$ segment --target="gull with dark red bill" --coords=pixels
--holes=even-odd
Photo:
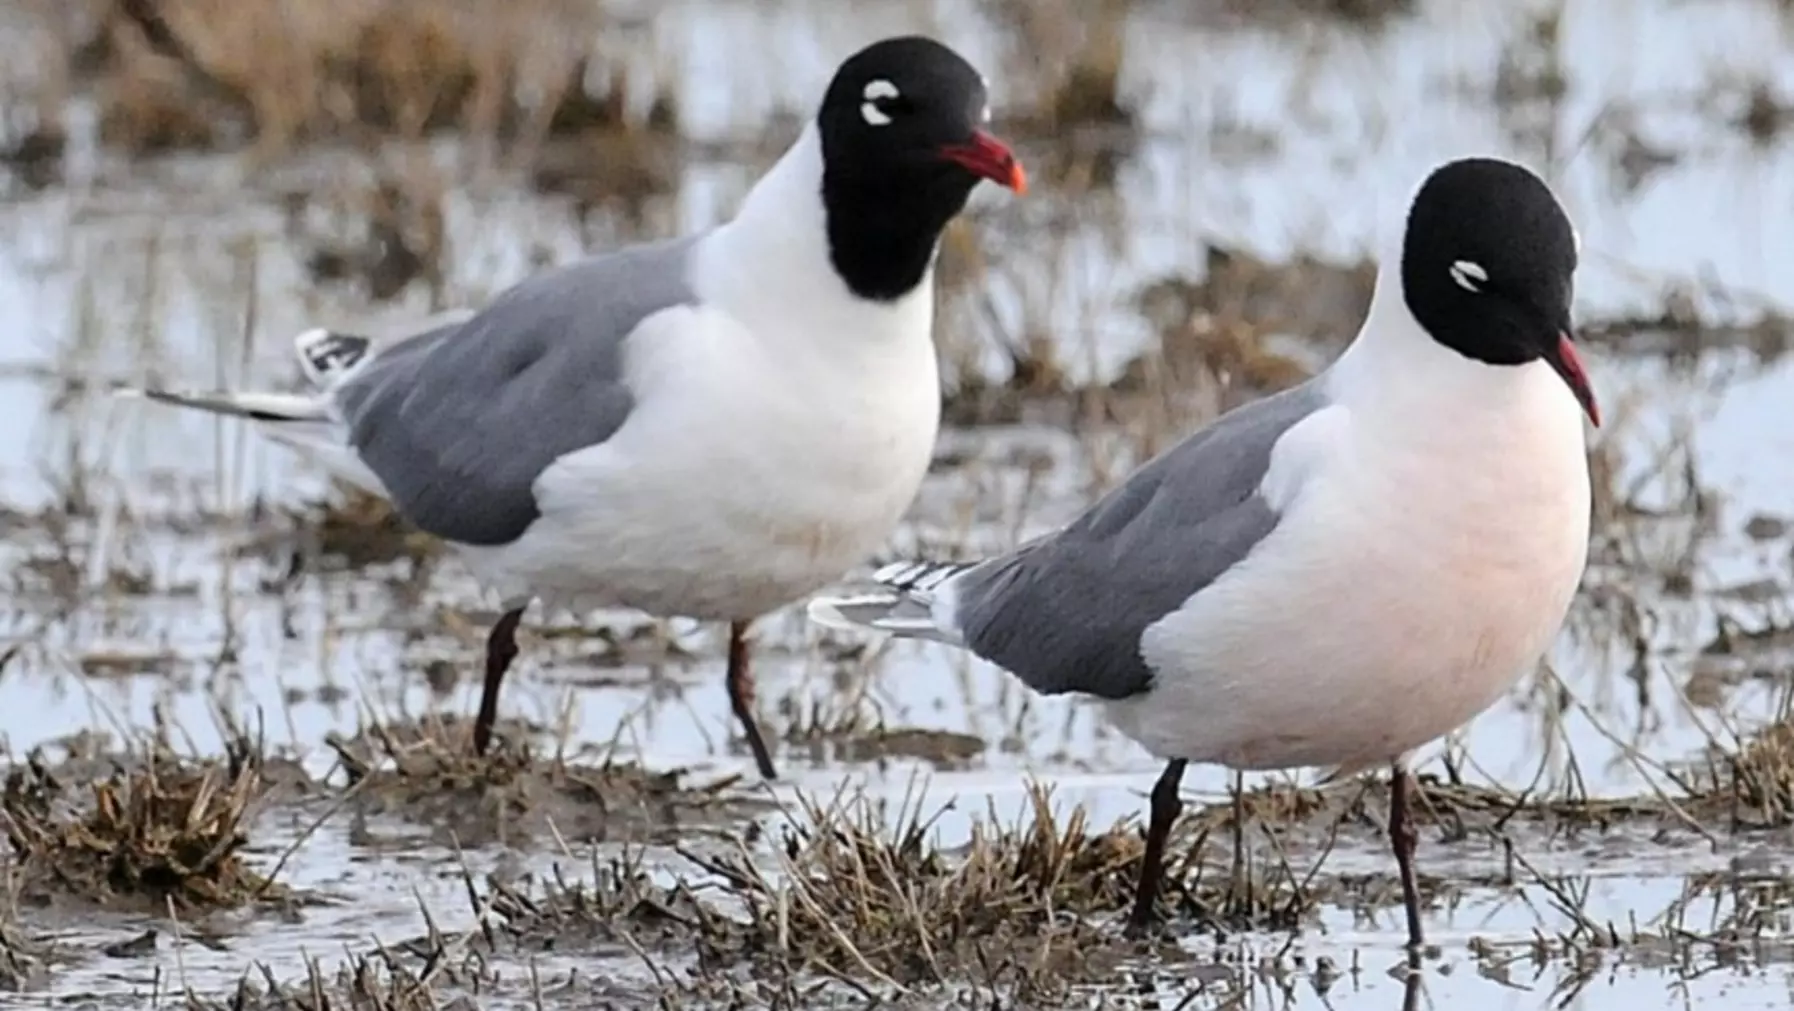
[[[1569,329],[1559,332],[1555,345],[1546,351],[1543,357],[1570,388],[1592,423],[1598,427],[1600,423],[1600,412],[1585,370],[1574,344],[1574,339]]]
[[[1012,151],[985,131],[989,102],[983,77],[957,53],[936,41],[912,35],[874,43],[843,61],[795,143],[750,190],[732,219],[700,233],[578,260],[523,281],[477,312],[437,323],[402,341],[377,347],[366,337],[317,329],[296,338],[298,361],[315,388],[306,394],[142,392],[158,400],[251,418],[272,438],[296,447],[347,480],[389,498],[407,520],[449,542],[502,604],[487,641],[473,747],[486,751],[526,605],[577,613],[615,606],[728,623],[726,694],[757,767],[769,779],[776,769],[757,723],[747,641],[750,622],[835,580],[884,542],[908,507],[929,466],[941,412],[932,322],[933,268],[940,235],[984,179],[1022,192],[1026,178]]]
[[[1535,667],[1561,626],[1584,569],[1589,540],[1590,490],[1583,416],[1598,424],[1600,414],[1568,324],[1579,243],[1565,211],[1539,176],[1512,162],[1475,158],[1443,164],[1420,185],[1379,273],[1367,319],[1343,355],[1309,381],[1227,413],[1145,465],[1065,527],[980,563],[897,562],[859,586],[811,601],[810,616],[826,624],[935,640],[973,652],[1043,694],[1072,694],[1096,701],[1115,725],[1167,764],[1153,789],[1144,861],[1128,924],[1142,930],[1156,919],[1161,866],[1188,762],[1248,770],[1330,767],[1333,777],[1389,767],[1389,832],[1402,884],[1411,945],[1423,943],[1408,754],[1479,715]]]
[[[968,142],[947,145],[939,149],[943,157],[960,165],[980,176],[1012,189],[1018,194],[1025,194],[1027,186],[1025,173],[1020,162],[1007,146],[982,130],[977,130]]]

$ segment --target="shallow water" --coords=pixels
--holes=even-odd
[[[144,727],[158,708],[207,752],[220,746],[215,709],[264,722],[269,740],[326,770],[325,733],[352,731],[364,716],[471,710],[482,600],[451,559],[411,585],[406,564],[279,583],[280,551],[226,561],[226,547],[282,525],[248,510],[314,500],[328,489],[321,472],[235,425],[111,399],[90,386],[152,378],[180,385],[291,382],[287,338],[305,326],[391,321],[432,308],[421,284],[386,306],[313,285],[275,190],[342,174],[345,154],[318,152],[266,173],[223,159],[185,157],[143,167],[73,156],[69,185],[0,204],[0,572],[0,640],[25,644],[6,667],[0,730],[15,752],[86,729]],[[1685,286],[1704,320],[1748,319],[1760,305],[1794,310],[1794,244],[1776,224],[1794,209],[1794,144],[1756,144],[1729,123],[1747,80],[1794,94],[1794,27],[1763,0],[1689,4],[1570,0],[1552,53],[1530,44],[1527,10],[1439,0],[1374,34],[1329,23],[1243,22],[1169,3],[1138,3],[1128,25],[1122,94],[1139,106],[1141,136],[1110,191],[1072,191],[1043,179],[1025,202],[981,193],[975,231],[999,330],[1048,329],[1072,366],[1114,371],[1153,336],[1127,299],[1137,287],[1168,274],[1196,277],[1210,240],[1278,260],[1302,250],[1343,258],[1377,247],[1379,226],[1433,160],[1476,149],[1516,155],[1546,168],[1578,222],[1585,250],[1579,302],[1585,320],[1659,311],[1666,288]],[[1644,507],[1677,508],[1685,471],[1719,504],[1700,519],[1629,519],[1622,551],[1593,567],[1577,623],[1550,658],[1561,687],[1525,686],[1459,736],[1471,776],[1517,786],[1574,769],[1596,794],[1627,795],[1664,783],[1655,769],[1775,715],[1787,665],[1748,656],[1719,672],[1719,698],[1696,698],[1688,683],[1721,617],[1751,628],[1789,620],[1790,537],[1746,535],[1751,517],[1794,512],[1794,430],[1785,423],[1794,365],[1719,347],[1673,362],[1619,344],[1590,356],[1621,466],[1616,483]],[[476,302],[532,268],[628,237],[697,227],[723,214],[776,149],[754,142],[761,123],[805,104],[839,54],[882,33],[924,28],[952,39],[991,76],[1001,124],[1037,76],[983,4],[859,3],[854,18],[821,1],[689,2],[670,5],[642,51],[675,80],[692,148],[667,195],[648,199],[639,222],[613,208],[577,222],[565,203],[490,180],[450,183],[445,196],[450,302]],[[866,721],[971,734],[989,744],[977,758],[943,771],[909,760],[845,764],[788,743],[777,796],[833,792],[843,779],[899,797],[926,771],[930,798],[962,800],[940,830],[951,845],[990,799],[1005,818],[1022,809],[1025,776],[1055,780],[1061,802],[1090,805],[1097,825],[1136,812],[1158,769],[1085,706],[1032,696],[998,671],[931,646],[887,645],[865,660],[834,660],[796,613],[762,622],[761,710],[769,731],[857,712]],[[507,712],[570,726],[573,737],[706,774],[745,770],[721,685],[718,630],[673,623],[685,659],[642,641],[621,656],[590,637],[529,638],[506,692]],[[1782,963],[1695,973],[1619,954],[1565,1004],[1562,962],[1490,981],[1464,952],[1472,936],[1519,943],[1568,922],[1536,889],[1475,888],[1431,925],[1451,975],[1428,971],[1424,1000],[1437,1007],[1785,1006],[1793,986]],[[451,930],[469,926],[458,863],[439,848],[372,860],[334,824],[314,835],[282,872],[287,883],[357,896],[352,905],[304,911],[298,924],[248,921],[223,953],[183,944],[178,967],[199,990],[224,988],[253,956],[291,976],[303,960],[421,933],[417,893]],[[1027,426],[954,432],[897,548],[921,539],[1000,543],[1065,516],[1089,491],[1091,448],[1073,434]],[[1725,870],[1748,842],[1720,848],[1642,846],[1615,855],[1541,845],[1536,864],[1594,880],[1588,908],[1597,919],[1648,920],[1674,902],[1688,873]],[[1321,995],[1296,985],[1292,1007],[1400,1007],[1398,922],[1359,923],[1342,910],[1297,946],[1366,970]],[[56,993],[142,991],[177,968],[166,941],[153,960],[87,962],[54,975]],[[944,338],[1001,370],[991,324],[956,290],[943,313]],[[1493,100],[1514,67],[1556,60],[1569,88],[1555,103]],[[1629,190],[1621,177],[1619,126],[1678,159]],[[1648,615],[1642,651],[1600,618],[1617,595]],[[1501,855],[1459,847],[1436,858],[1468,875],[1496,873]],[[1187,794],[1220,797],[1223,773],[1191,770]],[[301,216],[303,233],[340,227],[322,199]],[[1382,871],[1380,850],[1360,845],[1330,859]],[[425,673],[445,659],[469,671],[443,693]],[[541,863],[543,855],[472,852],[469,864]],[[80,507],[61,531],[28,516],[69,503]],[[1030,162],[1075,138],[1021,137]],[[286,846],[278,829],[256,839],[270,863]],[[1286,1006],[1268,982],[1251,1006]],[[1044,483],[1026,476],[1035,459],[1052,464]],[[253,285],[254,331],[242,337]],[[1282,938],[1245,942],[1274,953]]]

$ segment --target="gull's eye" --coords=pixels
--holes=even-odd
[[[866,123],[873,126],[884,126],[892,122],[892,113],[902,111],[905,107],[900,91],[893,83],[884,79],[876,79],[866,84],[862,92],[861,114]]]
[[[1449,269],[1450,276],[1457,285],[1471,293],[1479,293],[1483,291],[1482,285],[1488,281],[1488,274],[1482,266],[1470,260],[1460,260],[1452,263]]]

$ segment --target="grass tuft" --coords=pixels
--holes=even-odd
[[[0,799],[8,840],[32,888],[67,893],[99,904],[186,910],[228,908],[279,895],[273,883],[250,868],[240,854],[264,790],[259,763],[236,755],[230,761],[187,762],[155,748],[82,785],[48,766],[36,755],[10,772]]]
[[[459,845],[481,845],[546,832],[577,841],[659,838],[688,828],[686,823],[703,817],[724,818],[755,809],[753,803],[730,792],[739,776],[695,786],[686,786],[684,770],[652,771],[634,763],[608,759],[596,764],[568,762],[562,749],[544,758],[529,743],[531,728],[501,723],[488,754],[475,756],[471,747],[471,719],[444,715],[415,723],[368,722],[354,738],[327,737],[354,794],[355,809],[362,815],[392,815],[435,828]]]
[[[746,858],[716,860],[686,855],[722,877],[748,910],[753,951],[791,973],[815,972],[905,987],[983,974],[1000,961],[1008,972],[1039,981],[1098,978],[1138,949],[1113,918],[1131,903],[1145,845],[1132,820],[1093,832],[1081,807],[1056,816],[1049,787],[1030,787],[1030,814],[1023,824],[1001,828],[996,818],[976,822],[965,848],[946,852],[930,840],[942,810],[925,816],[921,808],[907,801],[890,820],[884,806],[859,795],[834,807],[806,801],[778,853],[776,870]],[[1162,891],[1180,912],[1208,920],[1225,905],[1227,885],[1202,859],[1207,835],[1179,830],[1168,853]],[[1266,917],[1306,911],[1285,886],[1261,887]]]

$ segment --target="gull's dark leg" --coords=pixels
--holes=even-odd
[[[1170,831],[1181,810],[1179,791],[1186,760],[1178,759],[1169,762],[1152,790],[1150,816],[1144,856],[1133,909],[1128,924],[1129,930],[1137,933],[1147,928],[1154,919],[1154,904],[1163,866],[1164,852]]]
[[[1244,800],[1244,774],[1236,772],[1233,779],[1234,863],[1232,879],[1233,889],[1231,897],[1234,908],[1244,912],[1249,918],[1253,901],[1251,876],[1246,861],[1245,843],[1246,825],[1246,808]]]
[[[480,756],[486,754],[496,719],[499,690],[506,671],[517,654],[515,634],[525,609],[517,608],[503,614],[494,625],[487,640],[485,678],[481,700],[473,731],[474,752]]]
[[[1413,788],[1411,777],[1400,761],[1391,766],[1391,781],[1389,835],[1396,859],[1403,892],[1408,930],[1408,943],[1411,950],[1418,951],[1423,945],[1420,904],[1416,877],[1413,862],[1418,840],[1418,834],[1412,815],[1410,794]]]
[[[768,780],[777,779],[775,767],[754,716],[755,685],[749,662],[749,651],[746,638],[749,622],[733,622],[730,626],[728,656],[727,685],[732,711],[741,726],[762,777]]]

